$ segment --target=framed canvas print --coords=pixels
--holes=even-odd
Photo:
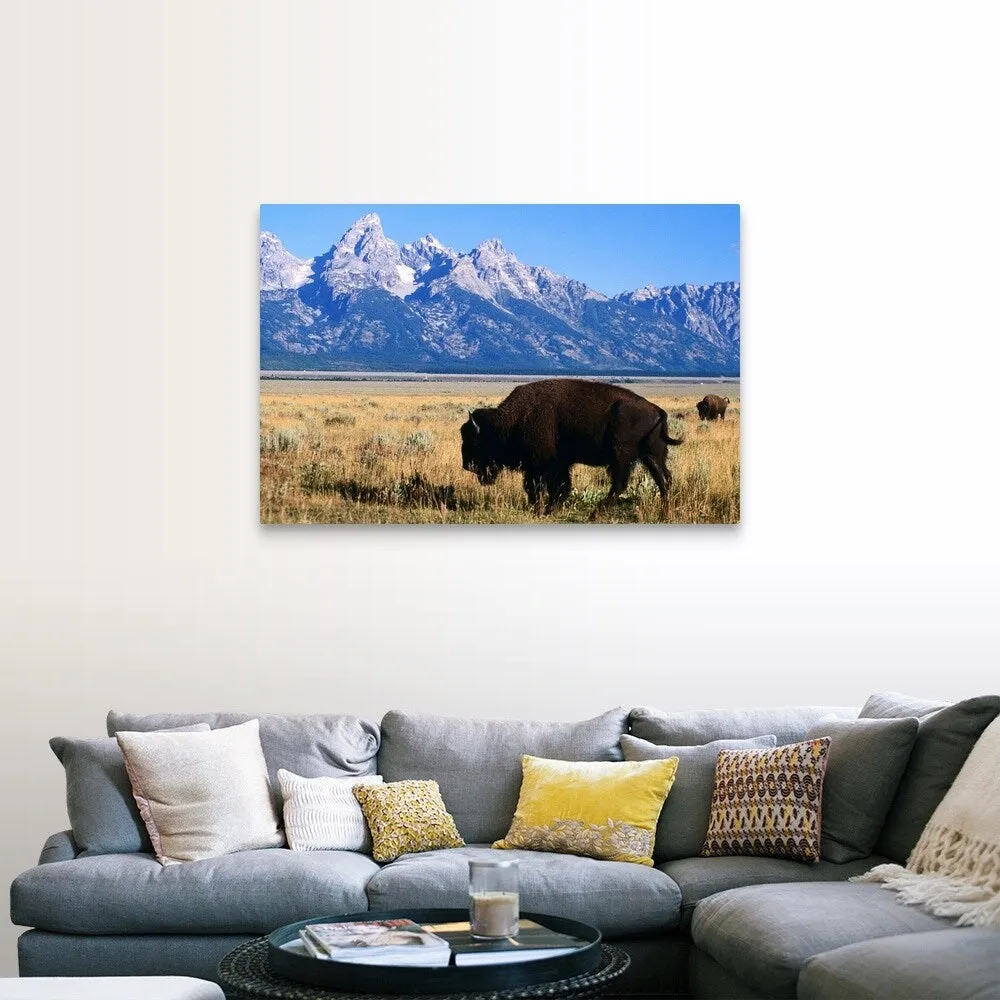
[[[269,204],[260,207],[260,513],[262,523],[562,524],[567,523],[738,523],[740,508],[740,354],[739,205],[331,205]]]

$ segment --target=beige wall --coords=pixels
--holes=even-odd
[[[576,4],[126,2],[4,4],[2,46],[3,319],[0,652],[3,671],[1,882],[33,863],[45,834],[65,826],[61,770],[45,744],[51,735],[101,735],[107,708],[383,712],[389,706],[502,716],[580,718],[621,702],[669,707],[860,701],[874,688],[953,698],[997,688],[995,422],[996,159],[990,148],[987,35],[951,12],[947,26],[910,17],[903,27],[869,6],[795,11],[795,22],[754,5]],[[256,522],[256,207],[260,201],[741,201],[744,227],[744,524],[737,529],[613,530],[261,529]],[[0,974],[14,971],[14,928],[0,932]]]

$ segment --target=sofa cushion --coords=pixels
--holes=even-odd
[[[354,852],[295,852],[285,849],[263,849],[163,867],[151,854],[102,855],[36,866],[18,876],[11,887],[11,914],[13,923],[64,933],[97,934],[216,933],[264,933],[291,922],[326,913],[366,911],[365,883],[379,868],[371,858]]]
[[[569,761],[621,761],[619,741],[625,727],[627,711],[621,707],[584,722],[568,723],[463,719],[396,711],[387,712],[381,723],[382,741],[378,756],[378,769],[388,783],[408,779],[436,779],[446,806],[455,820],[459,832],[467,843],[493,842],[505,836],[513,818],[520,790],[523,754]]]
[[[877,852],[901,864],[905,864],[929,819],[951,785],[981,734],[1000,712],[1000,696],[983,696],[967,699],[921,717],[915,743],[875,848]],[[876,711],[893,711],[891,702],[874,704],[871,698],[863,711],[867,719]]]
[[[682,896],[680,928],[685,931],[689,929],[694,908],[700,901],[713,894],[737,887],[792,882],[810,882],[843,881],[867,871],[873,866],[884,862],[884,858],[874,857],[845,864],[836,864],[825,861],[810,865],[786,859],[748,856],[731,856],[711,858],[695,857],[677,860],[660,865],[659,869],[677,883]]]
[[[911,718],[885,719],[840,719],[829,717],[814,724],[809,731],[809,738],[829,737],[831,741],[822,792],[822,858],[839,863],[867,857],[872,853],[911,753],[918,731],[917,719]]]
[[[678,758],[678,766],[674,782],[659,817],[656,830],[653,856],[656,863],[679,858],[695,857],[701,852],[708,826],[714,783],[716,761],[720,750],[728,749],[774,748],[774,736],[763,736],[745,740],[720,740],[700,746],[660,746],[625,733],[619,742],[626,760],[637,761]]]
[[[635,736],[653,743],[662,744],[696,746],[722,739],[744,739],[770,734],[775,735],[778,746],[803,740],[809,727],[821,718],[830,715],[852,718],[857,716],[857,708],[807,706],[747,709],[723,709],[682,712],[664,712],[648,707],[633,708],[628,717],[629,732]]]
[[[73,838],[71,830],[57,832],[49,836],[44,843],[39,856],[38,865],[77,858],[80,851]]]
[[[901,935],[852,944],[825,952],[806,961],[798,979],[797,995],[800,1000],[900,1000],[986,1000],[1000,997],[1000,931],[962,928]]]
[[[894,893],[885,892],[879,885],[836,882],[811,884],[778,884],[737,888],[706,898],[696,907],[690,929],[694,943],[730,973],[751,988],[776,998],[795,997],[797,980],[803,964],[811,957],[845,945],[895,935],[942,929],[953,926],[952,922],[900,904]]]
[[[920,718],[946,707],[949,703],[945,702],[917,698],[896,692],[879,692],[869,696],[859,713],[860,718],[900,718],[907,717]]]
[[[208,713],[161,713],[149,715],[112,711],[107,716],[108,735],[113,737],[120,731],[150,731],[206,722],[212,729],[232,727],[259,718],[261,744],[278,813],[282,813],[277,769],[283,768],[303,777],[348,777],[376,773],[376,756],[379,746],[379,730],[375,724],[351,715],[287,715],[234,712]]]
[[[468,859],[518,860],[521,911],[547,913],[586,922],[599,928],[606,937],[622,937],[659,932],[676,927],[681,894],[673,881],[657,869],[626,862],[606,861],[555,853],[517,850],[493,850],[481,845],[405,856],[378,871],[367,885],[370,908],[382,910],[409,907],[468,907]]]
[[[83,855],[151,851],[152,847],[144,824],[138,812],[120,748],[115,738],[83,739],[56,737],[49,740],[50,747],[65,769],[67,811],[76,845]],[[208,731],[207,724],[182,727],[179,731]]]

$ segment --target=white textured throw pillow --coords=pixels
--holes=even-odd
[[[164,865],[202,859],[245,850],[282,846],[284,842],[273,803],[264,756],[260,745],[258,720],[253,720],[237,726],[205,732],[118,732],[116,737],[123,755],[135,799],[159,861]]]
[[[353,793],[353,788],[360,784],[382,784],[383,776],[376,775],[353,778],[337,778],[329,777],[305,778],[280,768],[277,773],[284,802],[283,809],[285,832],[289,847],[295,851],[324,850],[371,851],[372,842],[363,812]]]

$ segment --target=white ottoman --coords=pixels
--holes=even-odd
[[[0,979],[0,1000],[226,1000],[221,987],[214,983],[196,978],[172,976],[144,977],[33,977]]]

